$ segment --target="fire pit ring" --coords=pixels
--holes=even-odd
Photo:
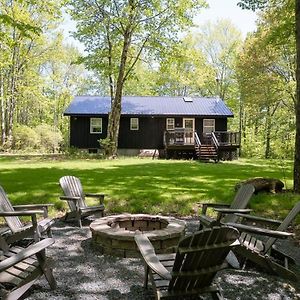
[[[168,253],[172,252],[180,239],[184,235],[186,225],[185,221],[180,220],[173,217],[162,216],[158,215],[136,214],[123,214],[119,215],[115,215],[102,218],[96,220],[89,225],[92,233],[92,241],[94,248],[98,250],[103,254],[108,254],[120,257],[137,257],[140,255],[134,240],[134,236],[137,230],[143,232],[151,241],[155,249],[156,253]]]

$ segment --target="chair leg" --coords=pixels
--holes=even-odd
[[[47,230],[47,236],[50,238],[54,237],[53,236],[51,228],[50,228],[48,229]]]
[[[200,231],[203,230],[203,224],[202,226],[201,222],[199,222],[199,226],[198,230]]]
[[[46,258],[45,250],[42,250],[42,251],[36,254],[38,261],[43,273],[45,276],[51,288],[52,289],[56,289],[57,285],[56,281],[53,275],[52,269],[48,266],[47,267]]]
[[[241,269],[244,270],[245,270],[247,263],[248,260],[246,258],[243,262]]]
[[[150,269],[146,263],[145,266],[145,273],[144,284],[144,288],[147,289],[148,287],[148,280]]]
[[[37,242],[41,240],[41,236],[40,232],[38,228],[37,227],[34,233],[34,241]]]
[[[75,218],[78,223],[78,225],[81,229],[82,227],[81,215],[80,211],[76,211],[76,213]]]
[[[78,224],[81,229],[82,227],[82,223],[80,215],[78,218]]]
[[[223,296],[220,291],[216,291],[218,292],[212,292],[211,295],[213,300],[223,300],[224,299]]]
[[[53,275],[52,269],[51,268],[47,268],[43,270],[43,272],[51,288],[51,289],[55,289],[57,288],[57,284],[55,279]]]

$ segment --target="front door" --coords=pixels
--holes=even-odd
[[[183,121],[183,128],[185,129],[184,138],[184,144],[194,144],[194,137],[195,123],[195,119],[193,118],[184,118]]]

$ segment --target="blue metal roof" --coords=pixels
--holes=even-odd
[[[122,99],[122,115],[169,115],[212,116],[233,117],[233,113],[231,111],[220,98],[190,97],[184,100],[184,97],[152,96],[124,96]],[[110,111],[110,97],[94,96],[76,96],[65,111],[64,115],[70,116],[73,115],[99,115],[108,114]]]

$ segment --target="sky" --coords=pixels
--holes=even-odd
[[[243,37],[246,37],[247,33],[255,30],[256,28],[255,22],[257,18],[255,12],[248,10],[243,10],[237,6],[238,0],[205,0],[209,5],[209,9],[203,9],[195,19],[196,25],[201,25],[206,22],[209,21],[213,22],[219,19],[230,19],[235,26],[242,32]]]
[[[196,25],[201,25],[208,21],[214,22],[220,19],[230,19],[235,26],[242,32],[243,37],[246,37],[247,33],[254,31],[256,27],[255,23],[256,19],[256,13],[252,11],[248,10],[243,10],[239,7],[237,5],[238,0],[205,0],[209,4],[209,8],[203,9],[195,19]],[[66,41],[75,45],[81,52],[85,48],[72,38],[70,31],[75,31],[75,22],[71,21],[69,16],[65,15],[65,21],[63,25],[63,29],[66,37]]]

